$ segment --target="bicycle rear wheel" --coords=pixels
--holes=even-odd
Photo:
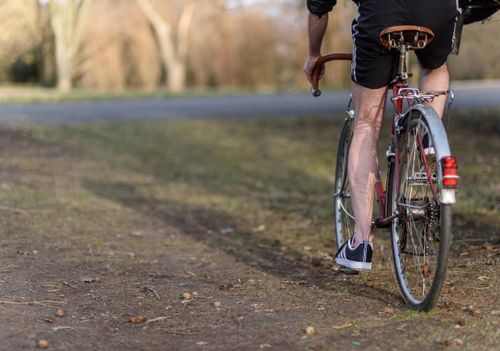
[[[390,170],[388,190],[388,213],[399,215],[391,224],[391,242],[396,279],[406,302],[412,307],[421,310],[429,310],[435,305],[445,279],[448,254],[452,239],[451,225],[452,215],[451,203],[442,203],[446,197],[442,189],[442,172],[435,156],[443,154],[442,149],[449,150],[446,135],[440,121],[436,122],[437,116],[434,117],[433,123],[429,123],[424,113],[419,110],[412,110],[410,115],[405,118],[399,140],[399,165],[393,162]],[[398,173],[396,167],[400,168]]]
[[[354,228],[355,222],[352,208],[350,187],[348,180],[348,156],[353,133],[354,121],[353,117],[349,116],[346,120],[341,133],[337,154],[334,189],[334,213],[336,240],[338,250],[354,233]]]

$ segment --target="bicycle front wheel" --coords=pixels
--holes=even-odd
[[[391,226],[391,243],[396,279],[405,300],[411,307],[421,310],[430,310],[436,303],[445,279],[448,254],[452,238],[451,225],[452,215],[451,204],[442,200],[446,197],[442,189],[442,173],[436,158],[444,153],[449,153],[449,148],[444,128],[433,110],[427,109],[433,113],[431,124],[424,110],[413,110],[405,117],[400,134],[397,162],[393,162],[390,170],[388,190],[388,213],[397,215]]]
[[[354,118],[349,116],[346,121],[342,130],[339,142],[336,165],[334,189],[334,213],[335,225],[336,241],[338,249],[354,234],[354,228],[355,222],[352,208],[350,187],[348,180],[348,158],[354,126]]]

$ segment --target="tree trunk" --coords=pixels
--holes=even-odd
[[[51,21],[55,39],[55,52],[57,75],[57,89],[63,92],[67,92],[71,90],[72,86],[72,66],[73,56],[71,52],[71,46],[67,41],[65,37],[65,28],[64,19],[61,14],[57,13],[54,11],[51,16]]]
[[[185,90],[186,84],[186,67],[184,62],[179,61],[174,64],[170,66],[168,73],[168,81],[169,89],[173,92],[181,92]]]
[[[186,64],[189,47],[190,29],[196,3],[194,0],[189,1],[184,5],[182,13],[177,26],[177,46],[174,40],[174,36],[172,32],[172,27],[165,19],[161,17],[153,6],[150,0],[136,0],[139,6],[153,29],[154,34],[158,45],[160,61],[167,75],[167,86],[170,91],[175,92],[180,92],[186,89]]]
[[[82,18],[88,9],[89,0],[53,0],[49,2],[51,28],[54,33],[55,41],[57,80],[57,87],[60,91],[67,92],[71,90],[73,85],[72,83],[74,67],[74,59],[80,45],[80,41],[82,26]]]

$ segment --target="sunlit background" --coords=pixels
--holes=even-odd
[[[367,275],[341,271],[333,261],[337,248],[334,236],[332,196],[337,152],[349,96],[349,63],[329,64],[321,98],[312,98],[302,69],[307,53],[307,12],[304,0],[0,0],[0,277],[0,350],[175,350],[192,351],[247,350],[500,350],[498,326],[500,291],[500,44],[500,16],[465,26],[460,54],[449,61],[456,100],[444,119],[449,142],[459,165],[460,184],[453,216],[453,242],[449,256],[447,278],[436,307],[430,314],[409,310],[394,279],[389,231],[375,232],[373,271]],[[332,14],[322,52],[349,52],[351,48],[351,22],[356,10],[351,0],[339,0]],[[392,120],[385,119],[378,149],[384,178]]]
[[[306,23],[307,14],[304,0],[265,1],[261,0],[166,0],[5,0],[0,2],[0,81],[3,86],[18,86],[57,88],[62,91],[77,89],[120,92],[129,90],[140,91],[224,91],[233,90],[256,91],[290,91],[305,90],[307,85],[302,72],[302,65],[307,52]],[[488,79],[500,78],[500,45],[496,45],[492,39],[500,30],[499,16],[485,23],[477,23],[465,27],[460,56],[451,58],[450,66],[453,80]],[[353,1],[341,0],[332,15],[323,51],[351,51],[350,23],[355,13]],[[330,68],[325,84],[331,88],[346,87],[350,80],[344,63]]]

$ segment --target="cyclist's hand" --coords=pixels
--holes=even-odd
[[[313,57],[314,56],[309,56],[304,64],[304,71],[309,82],[312,83],[312,77],[313,69],[316,63],[320,57],[319,56]],[[325,71],[325,67],[323,64],[319,78],[320,80],[323,76]]]

